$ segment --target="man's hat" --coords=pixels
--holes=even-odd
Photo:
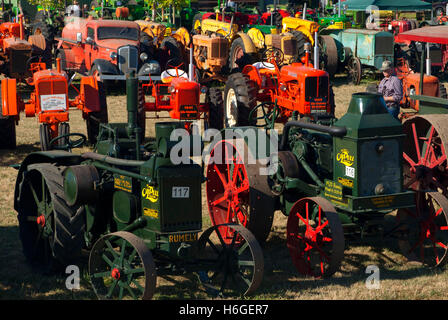
[[[393,66],[391,61],[385,60],[385,62],[384,60],[380,69],[380,71],[387,71],[394,68],[393,67]]]

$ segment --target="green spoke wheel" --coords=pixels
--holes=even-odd
[[[103,236],[94,245],[90,254],[89,263],[89,273],[94,290],[99,299],[151,299],[154,293],[156,285],[156,271],[151,252],[146,246],[143,240],[131,233],[122,231]]]
[[[249,230],[242,226],[237,224],[222,224],[207,229],[201,236],[198,242],[198,251],[199,255],[204,261],[208,261],[209,269],[199,272],[201,282],[208,292],[224,297],[231,296],[242,296],[252,294],[259,286],[262,279],[264,268],[264,260],[261,248],[254,236]],[[231,240],[223,238],[222,234],[231,235]]]

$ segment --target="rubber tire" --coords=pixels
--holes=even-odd
[[[62,271],[69,265],[78,263],[81,256],[81,251],[85,244],[84,238],[85,222],[85,210],[83,206],[70,206],[66,203],[63,182],[63,171],[66,167],[60,167],[50,164],[40,164],[37,168],[34,164],[34,169],[23,174],[39,171],[44,178],[48,187],[54,210],[54,230],[52,236],[50,246],[52,251],[52,255],[49,261],[42,261],[42,255],[36,258],[31,256],[29,244],[35,240],[36,224],[26,221],[28,216],[32,215],[33,207],[31,207],[34,203],[29,187],[25,180],[29,178],[24,177],[19,185],[19,189],[17,201],[17,207],[19,226],[19,233],[23,248],[23,252],[28,262],[33,265],[39,267],[43,267],[46,272]],[[43,265],[41,264],[48,262],[50,264]]]
[[[165,60],[163,66],[167,68],[169,68],[167,65],[168,61],[173,60],[180,62],[177,64],[179,64],[185,61],[183,59],[182,50],[180,45],[173,37],[169,36],[163,39],[160,45],[160,49],[169,51],[167,55],[164,56]],[[185,63],[181,68],[179,69],[184,69],[185,67]]]
[[[327,71],[331,79],[332,78],[333,78],[337,71],[339,62],[338,51],[335,40],[330,36],[326,35],[322,35],[321,38],[327,49],[326,51],[321,53],[321,54],[325,56],[325,71]],[[328,55],[328,51],[329,51],[333,54]]]
[[[58,136],[60,136],[65,135],[70,133],[70,128],[69,123],[65,122],[61,123],[60,123],[58,127]],[[67,138],[61,139],[60,138],[57,142],[58,146],[63,146],[68,144],[70,138],[68,136]]]
[[[208,90],[206,99],[209,107],[208,122],[208,128],[211,128],[219,130],[223,129],[224,125],[224,108],[223,93],[219,88],[213,87]]]
[[[256,107],[257,100],[257,93],[258,91],[254,82],[250,80],[248,76],[241,73],[234,73],[229,76],[225,86],[224,95],[224,112],[227,113],[227,103],[226,101],[229,89],[233,89],[237,98],[237,107],[238,111],[237,120],[236,126],[246,126],[256,124],[249,122],[249,115],[251,110]],[[229,128],[227,121],[227,114],[224,117],[224,126]]]
[[[106,95],[106,91],[105,86],[103,82],[98,82],[98,90],[100,105],[100,111],[91,113],[87,115],[86,121],[87,137],[89,143],[93,145],[97,144],[97,139],[99,132],[100,123],[108,123],[108,109]],[[95,117],[99,122],[94,119]]]
[[[198,20],[202,22],[202,18],[203,14],[202,13],[199,13],[195,14],[192,21],[192,25],[191,28],[192,26],[191,34],[201,34],[199,33],[201,32],[197,33],[194,29],[195,22]]]
[[[228,68],[230,72],[236,72],[234,71],[241,72],[244,67],[245,66],[254,63],[254,58],[251,54],[247,53],[246,52],[242,38],[237,38],[232,42],[229,53]],[[243,52],[244,52],[243,57],[240,58],[240,63],[239,63],[234,62],[237,64],[237,67],[233,65],[233,58],[235,54],[235,52],[238,48],[242,48]]]
[[[439,87],[439,97],[444,99],[448,99],[448,95],[446,87],[442,84],[440,82]]]
[[[63,49],[59,50],[58,50],[56,55],[56,59],[59,58],[61,59],[61,69],[65,71],[67,70],[67,63],[65,53]]]
[[[47,151],[51,150],[50,147],[50,134],[48,126],[49,125],[45,123],[41,123],[39,127],[39,133],[41,148],[42,151]]]
[[[301,32],[296,30],[291,30],[293,31],[288,31],[296,38],[297,42],[297,56],[299,61],[304,55],[305,57],[305,43],[309,42],[308,41],[307,37]]]
[[[140,137],[140,141],[142,144],[145,138],[146,128],[146,113],[144,103],[145,105],[145,98],[144,91],[142,87],[138,87],[138,101],[137,118],[137,122],[138,126],[142,129]]]

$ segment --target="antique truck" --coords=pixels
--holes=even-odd
[[[64,28],[62,32],[62,37],[58,39],[58,43],[56,56],[61,59],[62,65],[62,69],[70,73],[75,72],[96,76],[99,81],[104,76],[108,76],[108,80],[124,79],[126,73],[130,70],[135,70],[138,74],[143,76],[155,73],[160,73],[160,66],[158,62],[151,60],[148,54],[140,52],[140,32],[139,27],[135,22],[118,20],[95,20],[89,17],[88,19],[77,19],[73,18]]]
[[[210,161],[206,166],[206,182],[207,203],[211,220],[215,224],[232,222],[247,226],[262,243],[270,233],[275,210],[279,210],[288,217],[286,228],[286,243],[295,266],[301,274],[317,277],[328,277],[337,272],[344,257],[345,242],[351,239],[392,236],[398,238],[398,245],[406,257],[413,257],[433,267],[444,265],[448,259],[448,199],[434,186],[447,181],[437,180],[431,185],[419,184],[426,181],[424,168],[417,165],[408,170],[403,165],[403,150],[415,151],[406,139],[402,124],[389,114],[381,95],[372,93],[355,93],[352,97],[347,113],[339,119],[328,119],[324,122],[314,121],[306,115],[299,119],[298,115],[283,126],[282,134],[278,135],[272,130],[248,126],[227,128],[222,134],[222,138],[210,146]],[[431,141],[419,140],[419,149],[429,160],[438,149],[437,142],[444,137],[435,138],[434,131],[422,129]],[[399,209],[394,226],[386,222],[385,215]],[[402,174],[409,172],[414,174],[408,178]],[[446,158],[439,158],[439,163],[446,163]]]
[[[94,144],[97,138],[100,123],[107,123],[108,119],[107,106],[105,91],[102,83],[97,81],[93,76],[81,77],[79,89],[71,85],[72,79],[68,80],[66,74],[61,68],[61,61],[57,59],[57,68],[52,70],[46,69],[45,63],[32,63],[33,76],[27,79],[27,84],[35,89],[28,100],[23,100],[17,89],[17,79],[6,78],[1,80],[1,100],[2,104],[1,113],[2,117],[0,131],[3,137],[4,144],[0,144],[0,149],[7,148],[14,148],[16,144],[16,133],[15,124],[19,122],[20,113],[24,112],[27,117],[37,117],[40,124],[39,129],[40,144],[43,151],[52,149],[58,145],[53,141],[57,136],[70,134],[69,119],[69,108],[80,109],[84,120],[85,118],[89,142]],[[72,86],[78,92],[78,96],[73,99],[69,98],[69,90]],[[67,142],[63,139],[58,139],[57,144],[63,144]]]
[[[262,280],[264,265],[262,250],[252,233],[245,228],[235,224],[225,224],[208,228],[203,231],[201,185],[204,180],[202,167],[191,161],[189,155],[183,155],[186,161],[175,165],[170,158],[171,151],[182,141],[169,139],[174,130],[183,130],[184,124],[180,122],[161,122],[155,124],[155,141],[151,144],[141,145],[139,139],[140,129],[136,120],[138,99],[138,79],[132,70],[126,81],[128,122],[102,125],[95,151],[78,154],[63,151],[36,152],[27,156],[20,166],[15,187],[14,207],[18,214],[20,235],[26,260],[45,271],[64,270],[68,265],[82,263],[81,258],[88,254],[88,275],[94,291],[100,299],[120,299],[124,298],[151,299],[156,289],[157,276],[181,276],[195,273],[203,286],[212,296],[249,295],[255,292]],[[220,230],[232,238],[229,242],[220,237]],[[70,139],[65,148],[73,143]]]

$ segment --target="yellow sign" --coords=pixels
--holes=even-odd
[[[342,186],[342,185],[336,182],[329,180],[325,180],[325,186],[324,193],[325,197],[336,200],[340,201],[343,199]]]
[[[146,187],[142,189],[142,197],[143,197],[150,201],[154,203],[157,202],[159,195],[159,191],[154,189],[154,187],[147,185],[146,186]]]
[[[388,207],[392,206],[393,203],[395,199],[395,196],[381,196],[383,197],[372,198],[371,200],[374,205],[379,208]]]
[[[147,216],[154,218],[158,218],[159,214],[159,213],[156,209],[144,208],[143,207],[144,215]]]
[[[354,184],[354,181],[352,180],[340,177],[339,176],[338,181],[339,183],[344,186],[349,188],[353,188]]]
[[[337,158],[336,156],[337,161],[347,166],[352,166],[354,162],[354,156],[350,155],[348,150],[346,149],[341,149],[341,151],[337,154]]]
[[[170,243],[183,242],[192,242],[197,240],[198,238],[198,234],[196,233],[186,233],[182,234],[178,234],[170,235],[169,237],[169,241]]]
[[[132,192],[132,182],[130,178],[122,175],[120,175],[114,177],[114,188],[122,190],[128,192]]]

